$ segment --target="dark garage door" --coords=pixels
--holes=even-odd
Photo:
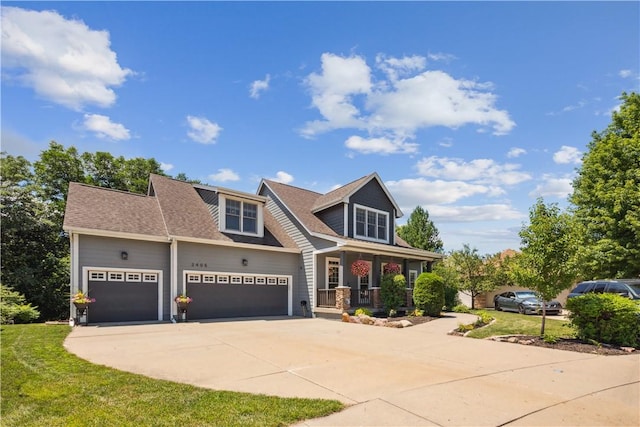
[[[135,273],[107,274],[104,280],[89,280],[88,288],[90,297],[97,300],[89,306],[87,315],[89,323],[110,322],[143,321],[158,320],[158,288],[157,275],[144,275]],[[148,281],[143,281],[144,276]]]
[[[188,319],[206,319],[230,317],[275,316],[288,314],[288,287],[281,285],[231,284],[219,284],[187,283],[187,293],[193,300],[188,307]]]

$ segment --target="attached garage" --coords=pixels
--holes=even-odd
[[[111,322],[150,321],[159,320],[161,315],[159,310],[160,276],[159,272],[97,269],[87,270],[88,295],[96,301],[89,306],[87,317],[88,322],[93,323]]]
[[[188,308],[188,320],[234,317],[267,316],[291,315],[290,300],[291,276],[259,275],[250,275],[210,272],[186,272],[184,278],[186,283],[187,295],[193,299]]]

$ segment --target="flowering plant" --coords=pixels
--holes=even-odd
[[[361,277],[362,276],[367,276],[369,273],[369,269],[370,269],[369,265],[366,261],[362,260],[357,260],[352,263],[351,267],[351,271],[353,275]]]
[[[182,294],[175,297],[175,302],[178,303],[188,303],[192,302],[192,298],[187,296],[183,294]]]
[[[86,294],[81,291],[79,291],[71,297],[71,301],[75,304],[87,304],[92,303],[96,301],[95,298],[91,298]]]
[[[399,264],[392,262],[388,262],[390,263],[385,264],[383,268],[383,273],[386,274],[400,274],[401,270],[401,268]]]

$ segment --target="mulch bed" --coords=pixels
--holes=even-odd
[[[584,353],[603,355],[627,355],[633,352],[632,348],[621,347],[605,344],[598,345],[581,341],[577,339],[566,339],[560,338],[554,343],[550,343],[546,342],[538,336],[526,336],[519,335],[515,336],[494,337],[488,338],[496,341],[541,347]],[[406,319],[416,326],[439,318],[434,317],[422,316],[399,316],[388,319],[395,321]]]

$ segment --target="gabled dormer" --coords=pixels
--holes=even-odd
[[[193,185],[198,192],[206,204],[217,223],[219,231],[226,234],[233,234],[260,238],[264,237],[264,209],[266,201],[265,197],[258,195],[242,192],[220,187],[213,187],[202,185]]]
[[[376,172],[360,179],[341,187],[318,198],[312,209],[313,213],[337,233],[343,236],[383,244],[394,244],[395,228],[395,219],[402,216],[402,212]]]

